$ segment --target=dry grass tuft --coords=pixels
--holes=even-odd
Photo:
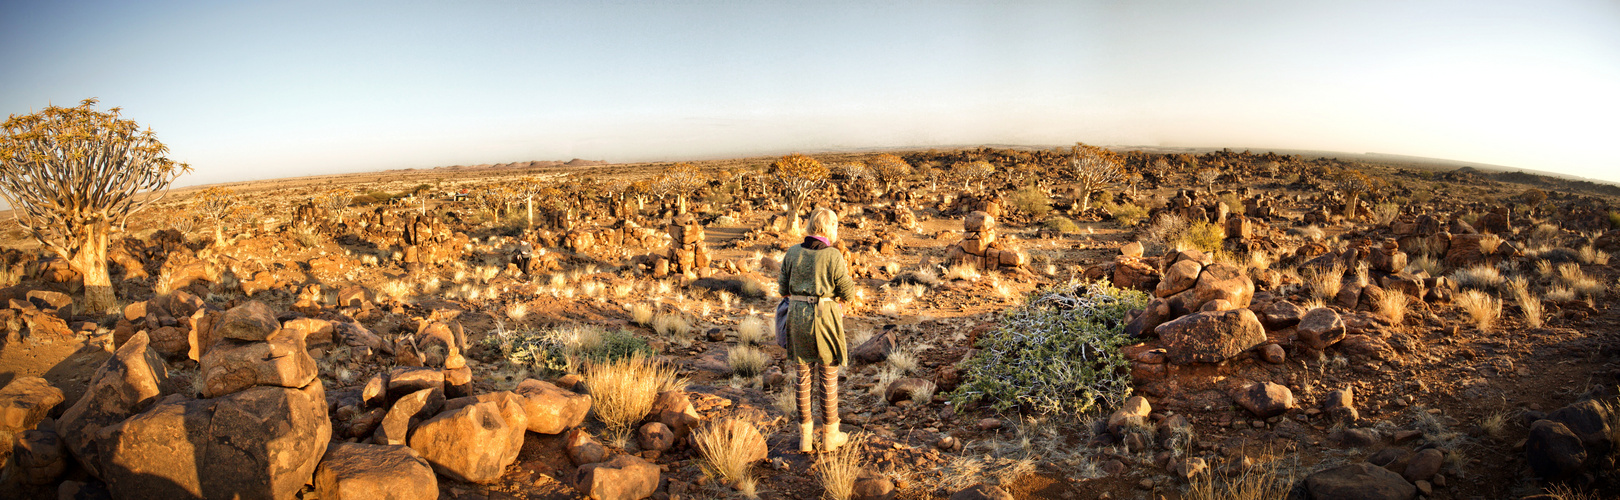
[[[655,313],[653,307],[643,303],[637,303],[630,306],[631,319],[631,323],[637,325],[650,325],[653,319]]]
[[[672,313],[670,314],[658,314],[653,317],[651,323],[653,330],[660,335],[669,336],[677,338],[683,338],[690,335],[692,328],[689,322],[680,313]]]
[[[1377,296],[1374,303],[1377,313],[1392,325],[1398,326],[1402,324],[1407,312],[1411,299],[1406,293],[1394,290],[1386,290]]]
[[[584,375],[586,385],[593,398],[592,412],[607,428],[609,436],[616,442],[626,438],[635,425],[648,414],[658,393],[682,385],[673,368],[637,353],[624,358],[604,363],[594,363],[586,367]]]
[[[1507,286],[1524,315],[1527,327],[1540,328],[1544,325],[1544,318],[1542,304],[1530,289],[1527,278],[1522,277],[1516,277],[1508,281]]]
[[[1485,332],[1490,331],[1494,326],[1501,312],[1501,301],[1484,292],[1477,290],[1467,290],[1456,297],[1455,302],[1467,315],[1478,330]]]
[[[766,332],[771,328],[766,320],[759,316],[755,315],[751,315],[742,319],[738,324],[736,328],[736,335],[740,344],[749,345],[757,345],[765,343],[767,338],[774,337]]]
[[[1293,481],[1278,475],[1277,465],[1274,461],[1268,464],[1257,464],[1247,470],[1232,476],[1210,472],[1202,474],[1192,479],[1188,487],[1188,494],[1182,497],[1185,500],[1282,500],[1287,499]]]
[[[1486,233],[1479,241],[1479,246],[1482,254],[1487,255],[1495,254],[1499,249],[1504,240],[1500,236],[1490,233]]]
[[[901,348],[895,350],[887,356],[886,363],[903,374],[907,374],[915,372],[919,366],[917,355],[907,348]]]
[[[1307,285],[1312,298],[1327,301],[1333,300],[1342,288],[1345,269],[1342,264],[1337,263],[1325,270],[1313,268],[1309,270],[1309,276],[1307,280]]]
[[[1508,413],[1503,411],[1499,411],[1490,414],[1480,420],[1479,426],[1486,434],[1492,438],[1500,440],[1506,438],[1506,428],[1508,421]]]
[[[1609,253],[1597,250],[1590,244],[1579,249],[1577,255],[1577,260],[1583,264],[1604,266],[1608,265],[1611,256]]]
[[[1556,272],[1558,276],[1558,280],[1580,297],[1596,297],[1602,294],[1607,290],[1607,286],[1595,279],[1585,274],[1581,269],[1579,264],[1573,263],[1565,263],[1557,266]]]
[[[1430,276],[1439,276],[1443,274],[1444,267],[1439,260],[1431,256],[1425,255],[1421,255],[1410,260],[1408,264],[1408,271],[1415,273],[1420,271],[1426,273]]]
[[[732,486],[748,497],[754,497],[755,481],[752,471],[755,462],[760,459],[759,452],[768,448],[761,433],[753,423],[743,419],[733,417],[719,420],[694,433],[692,441],[703,457],[703,467],[705,474]]]
[[[821,455],[814,468],[823,490],[823,498],[829,500],[846,500],[852,497],[854,483],[861,471],[863,461],[861,453],[865,439],[863,435],[854,435],[846,445],[832,452]]]
[[[1575,291],[1569,287],[1561,286],[1553,286],[1548,289],[1545,295],[1545,299],[1557,303],[1567,303],[1577,301],[1578,297]]]
[[[1506,279],[1502,275],[1499,269],[1490,265],[1480,264],[1468,268],[1455,270],[1449,275],[1450,279],[1456,283],[1459,288],[1468,289],[1493,290],[1498,288],[1504,284]]]
[[[750,378],[761,374],[770,362],[770,357],[759,349],[746,345],[736,345],[727,350],[727,363],[733,375]]]
[[[948,268],[944,275],[944,279],[949,280],[956,280],[975,281],[979,280],[982,276],[979,270],[974,265],[955,265]]]

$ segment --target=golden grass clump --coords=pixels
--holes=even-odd
[[[670,314],[657,314],[652,318],[651,325],[654,331],[661,335],[680,338],[689,335],[692,329],[690,324],[680,313],[672,313]]]
[[[1506,279],[1496,267],[1484,264],[1480,264],[1463,269],[1459,269],[1452,272],[1449,277],[1459,288],[1468,289],[1493,290],[1498,288],[1504,284]]]
[[[736,345],[727,350],[727,363],[733,375],[744,377],[753,377],[763,373],[770,361],[770,357],[759,349],[746,345]]]
[[[759,316],[755,315],[751,315],[740,320],[736,328],[736,335],[740,344],[749,345],[757,345],[765,343],[767,339],[774,335],[768,332],[771,328],[766,320]]]
[[[889,366],[894,368],[902,373],[911,373],[916,371],[919,366],[917,356],[909,349],[901,348],[903,349],[896,349],[887,356],[886,361]]]
[[[1523,277],[1516,277],[1508,281],[1508,288],[1522,312],[1527,326],[1534,328],[1542,328],[1544,321],[1542,303],[1531,290],[1527,280]]]
[[[1288,498],[1291,481],[1279,477],[1274,464],[1257,465],[1234,476],[1212,473],[1204,473],[1192,478],[1188,487],[1188,494],[1181,498],[1187,500],[1282,500]]]
[[[1584,264],[1601,266],[1608,265],[1610,258],[1610,254],[1596,249],[1592,245],[1588,245],[1581,248],[1577,251],[1577,260]]]
[[[1501,301],[1484,292],[1477,290],[1467,290],[1456,297],[1455,301],[1459,308],[1463,310],[1478,330],[1483,332],[1488,331],[1494,326],[1500,314],[1501,308]]]
[[[1378,315],[1393,325],[1398,326],[1402,324],[1406,315],[1411,299],[1406,293],[1395,290],[1386,290],[1376,296],[1374,305]]]
[[[982,276],[977,267],[970,265],[955,265],[948,268],[944,275],[944,279],[951,280],[978,281]]]
[[[1332,301],[1343,287],[1344,264],[1336,263],[1326,270],[1318,269],[1311,269],[1307,284],[1312,298],[1327,301]]]
[[[607,428],[614,441],[620,441],[626,438],[635,425],[649,413],[658,393],[681,384],[676,375],[674,368],[648,358],[640,353],[604,363],[593,363],[585,368],[584,381],[593,399],[592,411]]]
[[[823,489],[823,498],[829,500],[847,500],[852,496],[854,483],[861,473],[863,462],[861,452],[864,442],[864,435],[852,436],[848,443],[832,452],[821,455],[814,467],[818,479]]]
[[[1577,263],[1565,263],[1557,266],[1558,280],[1580,297],[1595,297],[1605,292],[1607,288],[1604,284],[1584,273]]]
[[[766,458],[767,444],[762,434],[752,422],[739,418],[732,417],[717,421],[695,432],[692,440],[703,458],[702,465],[705,474],[738,489],[744,496],[755,497],[755,481],[752,470],[755,463]]]

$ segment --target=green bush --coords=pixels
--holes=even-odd
[[[1045,220],[1043,224],[1046,229],[1061,233],[1078,233],[1081,229],[1074,221],[1066,217],[1060,216],[1054,216]]]
[[[1106,203],[1101,206],[1114,220],[1118,221],[1121,225],[1129,227],[1138,225],[1145,219],[1148,213],[1148,208],[1132,203],[1126,203],[1118,204]]]
[[[952,395],[953,404],[960,408],[969,403],[984,403],[999,411],[1018,408],[1046,414],[1078,414],[1100,409],[1117,408],[1131,392],[1128,363],[1119,348],[1136,341],[1123,333],[1127,312],[1145,307],[1150,297],[1144,292],[1116,288],[1105,281],[1085,283],[1074,280],[1032,293],[1025,304],[1006,311],[1000,327],[979,338],[975,355],[965,362],[963,383]]]
[[[1609,212],[1608,217],[1609,223],[1612,228],[1620,229],[1620,212]]]
[[[587,325],[568,325],[541,330],[529,329],[511,330],[498,330],[485,337],[479,344],[497,353],[508,363],[546,374],[576,373],[583,361],[595,363],[626,358],[638,352],[650,357],[655,354],[646,340],[626,331]]]
[[[1187,226],[1184,232],[1182,232],[1178,240],[1183,247],[1195,248],[1206,253],[1213,252],[1221,248],[1225,235],[1225,229],[1219,225],[1202,221],[1198,221]]]
[[[1016,209],[1037,219],[1046,216],[1050,211],[1049,197],[1038,188],[1031,186],[1017,190],[1010,198],[1010,202]]]

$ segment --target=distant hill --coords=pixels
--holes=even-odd
[[[567,167],[583,167],[608,165],[609,163],[605,161],[574,158],[566,162],[550,160],[540,161],[530,161],[494,164],[483,164],[467,166],[461,165],[442,167],[435,167],[436,170],[502,169],[550,168]]]

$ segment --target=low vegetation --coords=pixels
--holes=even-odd
[[[1132,341],[1123,332],[1127,311],[1144,307],[1150,298],[1143,292],[1119,289],[1106,282],[1085,283],[1072,281],[1032,293],[1023,305],[1005,312],[1001,327],[979,338],[976,354],[965,363],[963,383],[952,398],[958,408],[971,404],[986,404],[999,411],[1022,408],[1041,413],[1079,414],[1101,408],[1116,408],[1131,391],[1126,360],[1118,348]]]
[[[583,375],[585,384],[593,398],[593,415],[606,426],[610,438],[621,443],[635,427],[651,410],[658,393],[684,387],[684,381],[677,377],[673,368],[639,353],[627,357],[587,364]]]

